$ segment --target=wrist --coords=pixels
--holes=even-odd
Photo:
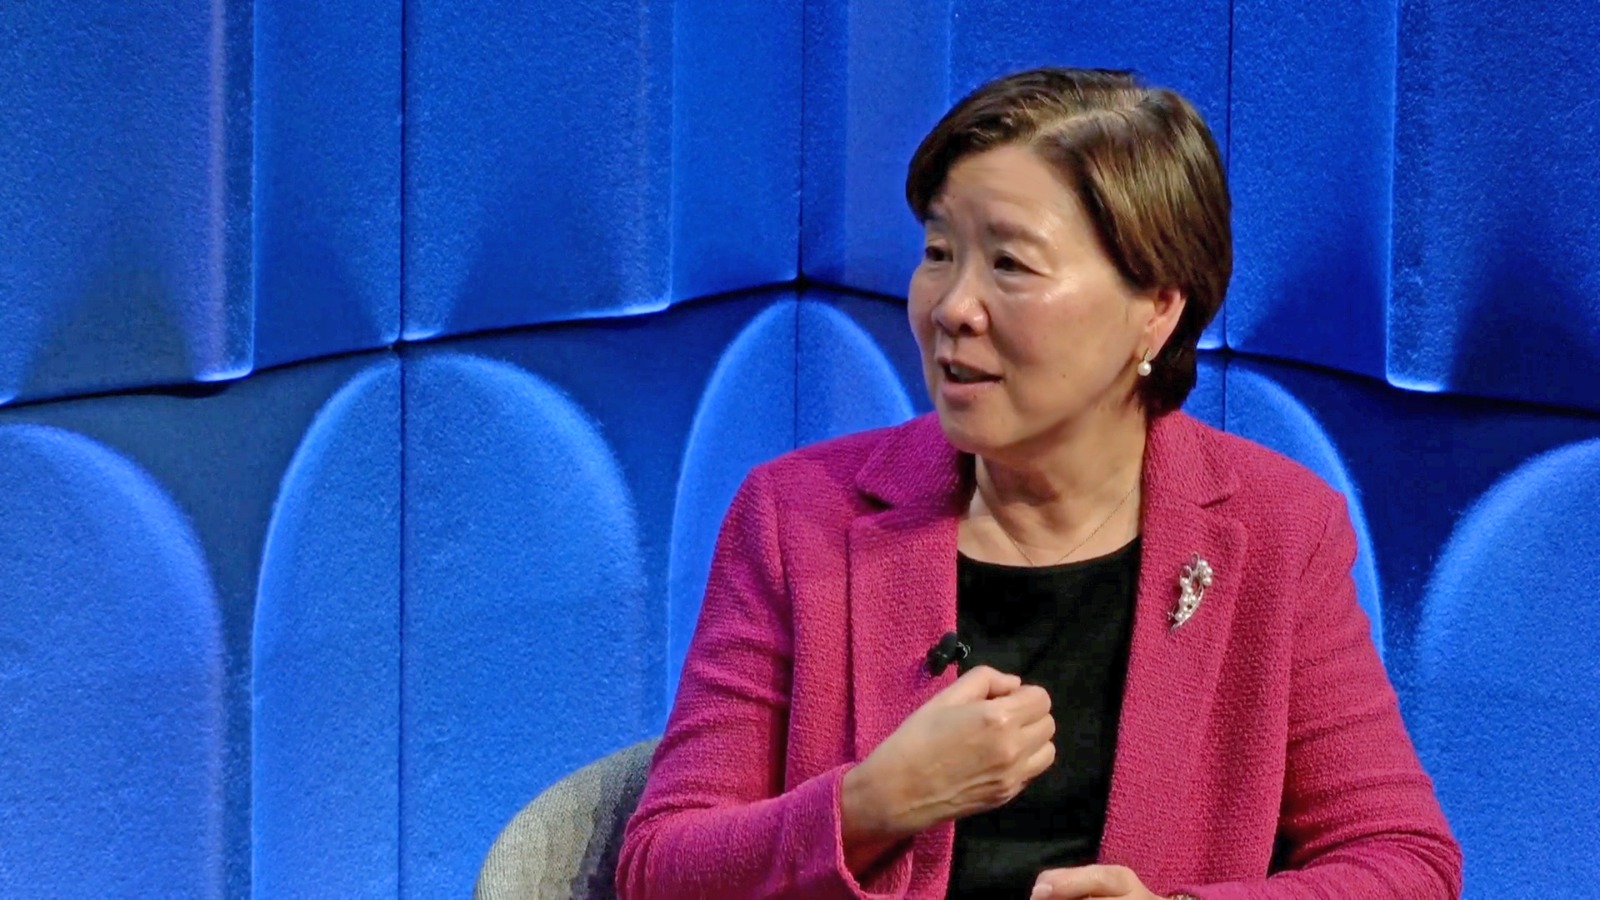
[[[842,780],[840,805],[841,839],[846,865],[859,878],[864,878],[880,864],[905,837],[894,829],[882,781],[875,777],[876,772],[863,763],[848,770]]]
[[[847,844],[875,842],[894,839],[887,811],[888,806],[883,796],[883,783],[866,761],[851,768],[844,774],[841,789],[841,822],[842,834]]]

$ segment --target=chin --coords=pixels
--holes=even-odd
[[[942,408],[936,403],[936,410],[941,428],[950,444],[963,453],[982,456],[988,456],[1008,443],[998,427],[969,411],[955,412]]]

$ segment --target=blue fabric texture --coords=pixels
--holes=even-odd
[[[0,7],[0,741],[0,896],[466,896],[497,833],[527,801],[585,763],[659,734],[672,700],[725,507],[749,467],[791,448],[930,409],[903,299],[922,239],[901,194],[909,154],[950,103],[995,74],[1037,64],[1130,67],[1193,98],[1224,148],[1233,192],[1236,273],[1224,311],[1206,335],[1189,412],[1303,462],[1346,495],[1361,547],[1353,577],[1414,736],[1467,853],[1467,897],[1590,895],[1599,879],[1600,751],[1585,729],[1600,717],[1600,638],[1588,609],[1600,576],[1600,181],[1592,176],[1599,6],[1551,0],[1303,5],[1293,0],[1159,0],[1134,6],[1008,0],[538,3],[363,0],[88,4],[48,0]]]

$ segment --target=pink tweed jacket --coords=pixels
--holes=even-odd
[[[1309,472],[1279,455],[1176,413],[1153,422],[1146,457],[1142,565],[1101,862],[1129,866],[1158,895],[1185,891],[1206,900],[1427,900],[1458,897],[1462,859],[1406,733],[1350,577],[1357,544],[1342,497]],[[840,833],[840,780],[916,708],[957,676],[953,668],[934,678],[923,667],[927,650],[956,625],[957,518],[970,495],[970,465],[947,443],[934,416],[798,450],[751,472],[728,512],[675,705],[621,851],[617,886],[625,898],[936,898],[947,891],[954,828],[948,823],[920,834],[862,885],[844,864]],[[1195,553],[1210,561],[1215,579],[1191,621],[1172,629],[1179,574]]]

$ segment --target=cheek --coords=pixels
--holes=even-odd
[[[920,279],[914,277],[908,291],[907,304],[906,308],[909,325],[919,344],[926,347],[934,329],[932,311],[936,301],[936,294]]]

